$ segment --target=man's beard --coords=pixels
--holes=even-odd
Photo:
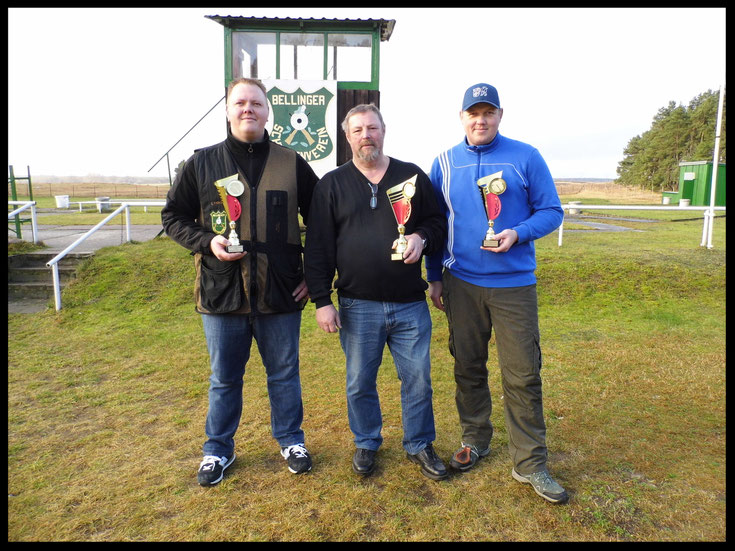
[[[358,149],[358,157],[362,160],[366,162],[374,162],[380,157],[382,152],[374,142],[369,143],[364,145],[371,145],[372,147],[371,151],[367,151],[362,148]]]

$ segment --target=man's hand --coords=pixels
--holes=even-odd
[[[496,253],[507,252],[513,244],[518,241],[518,235],[516,231],[512,229],[507,229],[495,235],[499,243],[498,247],[481,247],[481,249]]]
[[[442,311],[446,310],[445,309],[442,299],[442,295],[443,285],[441,281],[433,281],[428,283],[429,287],[429,296],[431,300],[435,307]]]
[[[420,234],[413,233],[405,236],[407,243],[407,247],[403,254],[403,260],[405,264],[410,264],[415,263],[420,260],[423,250],[423,239]],[[394,251],[397,245],[397,240],[395,240],[391,246]]]
[[[308,289],[305,280],[302,280],[300,284],[297,287],[292,293],[295,302],[299,302],[304,298],[308,296]]]
[[[316,309],[316,321],[320,328],[329,333],[334,333],[341,328],[341,323],[339,314],[334,305],[330,304]]]
[[[246,251],[239,253],[227,253],[226,248],[231,242],[222,235],[216,235],[210,242],[210,247],[215,257],[222,261],[234,261],[243,258],[247,253]]]

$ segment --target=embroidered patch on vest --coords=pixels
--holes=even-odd
[[[227,220],[226,213],[223,209],[223,211],[215,211],[211,212],[211,222],[212,230],[217,234],[223,234],[227,228]]]

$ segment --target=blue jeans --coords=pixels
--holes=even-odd
[[[209,393],[209,407],[205,428],[207,439],[203,446],[203,455],[231,456],[234,451],[234,436],[239,424],[242,410],[242,389],[245,366],[249,358],[253,338],[255,338],[267,375],[267,386],[271,411],[271,431],[280,446],[284,447],[304,442],[304,434],[301,428],[303,413],[298,355],[301,315],[299,311],[294,313],[262,315],[251,319],[248,315],[228,315],[202,314],[202,320],[210,358],[211,370]]]
[[[393,358],[401,385],[402,422],[404,435],[403,447],[410,454],[416,454],[436,439],[432,402],[432,390],[430,374],[430,362],[431,318],[425,301],[406,303],[385,302],[339,297],[339,310],[342,327],[340,331],[340,341],[346,357],[346,388],[349,424],[354,436],[354,441],[357,448],[377,450],[382,443],[382,417],[377,389],[377,375],[386,343]]]

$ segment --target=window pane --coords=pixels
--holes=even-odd
[[[232,32],[232,45],[233,79],[244,77],[248,78],[271,79],[276,78],[276,37],[275,33],[247,32]]]
[[[330,34],[328,36],[328,73],[327,78],[331,80],[364,82],[372,82],[372,35],[366,34]]]
[[[323,80],[324,50],[324,35],[317,33],[280,33],[280,79]]]

